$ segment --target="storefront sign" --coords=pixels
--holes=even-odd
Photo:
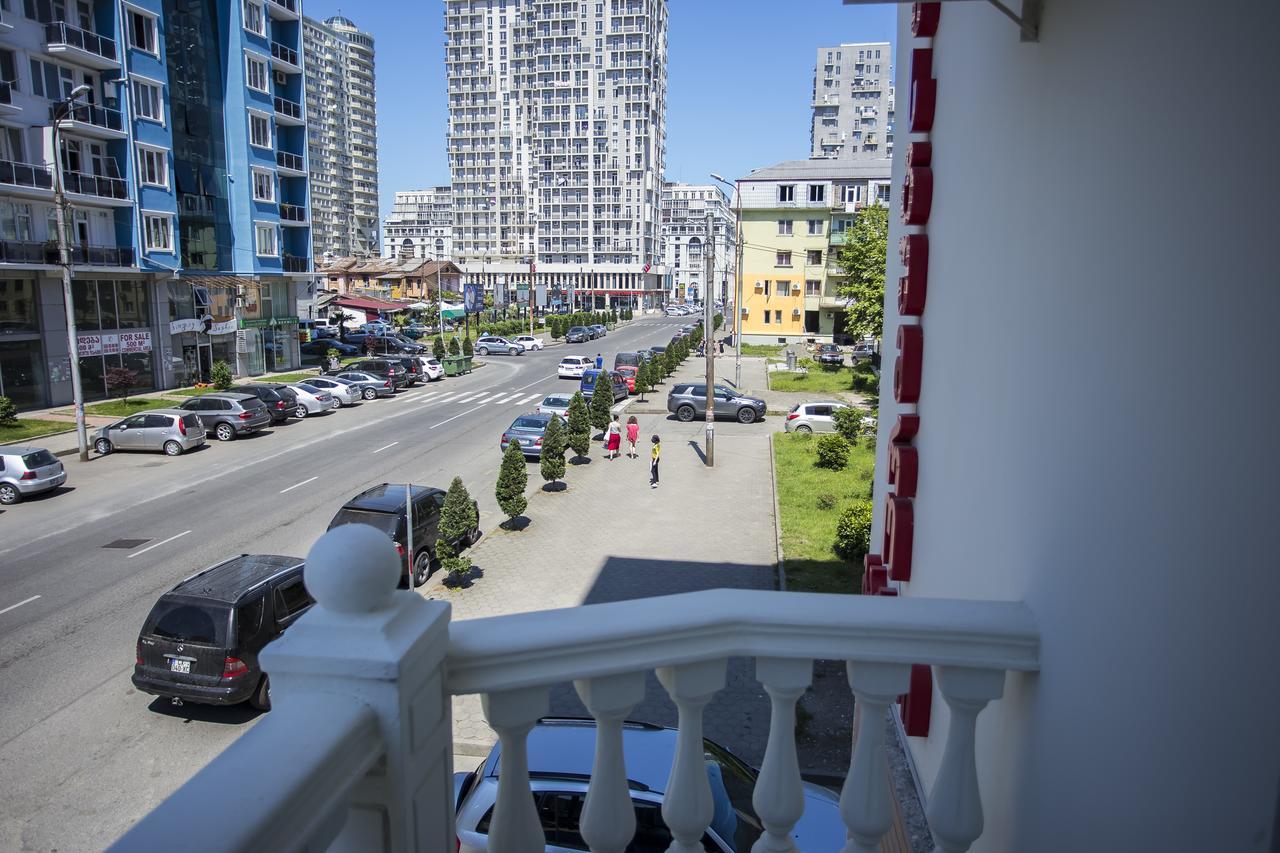
[[[152,348],[151,334],[150,330],[119,332],[119,352],[126,353],[150,352]]]
[[[170,335],[191,332],[202,332],[212,335],[228,334],[237,330],[237,321],[233,319],[219,322],[214,322],[213,318],[206,315],[206,317],[182,319],[171,321],[169,328]]]
[[[224,321],[211,323],[207,331],[208,335],[224,335],[234,333],[237,329],[237,321],[234,319]]]
[[[197,318],[172,320],[169,327],[170,334],[177,334],[189,332],[198,332],[203,331],[204,325],[204,320]]]
[[[127,353],[151,352],[152,348],[151,334],[149,330],[78,335],[77,351],[79,356],[100,355],[111,355]]]
[[[95,334],[83,334],[78,336],[77,343],[77,353],[80,357],[91,355],[102,355],[102,336]]]
[[[276,328],[288,325],[296,325],[298,322],[298,318],[294,316],[278,317],[245,320],[241,321],[241,328]]]

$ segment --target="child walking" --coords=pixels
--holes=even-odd
[[[659,481],[659,472],[660,450],[661,448],[659,436],[655,433],[651,439],[652,446],[651,455],[651,488],[656,488]]]
[[[626,429],[626,437],[629,444],[629,451],[627,455],[631,458],[638,458],[636,446],[638,438],[639,427],[637,417],[633,415],[628,418]]]

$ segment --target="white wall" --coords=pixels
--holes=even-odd
[[[980,718],[979,764],[988,831],[975,849],[1013,851],[1270,850],[1280,773],[1280,544],[1276,537],[1280,459],[1280,277],[1276,263],[1278,7],[1274,2],[1179,0],[1048,0],[1039,44],[1020,44],[1014,25],[986,3],[945,3],[934,53],[939,105],[932,138],[935,185],[925,335],[914,575],[905,595],[1027,600],[1043,629],[1041,674],[1008,679],[1005,697]],[[931,735],[912,744],[928,789],[940,759],[947,721],[945,704],[935,695]],[[887,293],[884,400],[891,402],[895,287]],[[900,7],[899,91],[908,92],[910,5]],[[899,107],[894,203],[899,198],[909,105]],[[887,432],[896,408],[885,402],[879,450],[878,543]],[[892,251],[888,279],[895,284],[901,268]]]

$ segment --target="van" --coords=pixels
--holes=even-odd
[[[613,367],[615,370],[622,366],[639,367],[641,363],[639,352],[618,352],[615,356]]]
[[[612,397],[614,401],[624,400],[629,396],[628,385],[623,375],[615,371],[609,371],[608,376],[612,389]],[[585,398],[590,399],[594,392],[598,376],[605,371],[590,369],[583,372],[580,386],[580,390]]]

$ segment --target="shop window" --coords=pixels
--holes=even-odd
[[[37,284],[34,280],[16,279],[0,279],[0,334],[29,333],[38,332],[38,301],[36,297]]]
[[[93,331],[100,330],[98,311],[97,285],[95,281],[89,280],[73,279],[72,288],[74,308],[74,318],[78,331]]]
[[[118,328],[124,329],[145,328],[150,327],[150,316],[146,283],[135,281],[117,281],[116,286],[116,295]]]
[[[117,319],[114,281],[98,281],[97,285],[99,320],[98,329],[118,329]]]

